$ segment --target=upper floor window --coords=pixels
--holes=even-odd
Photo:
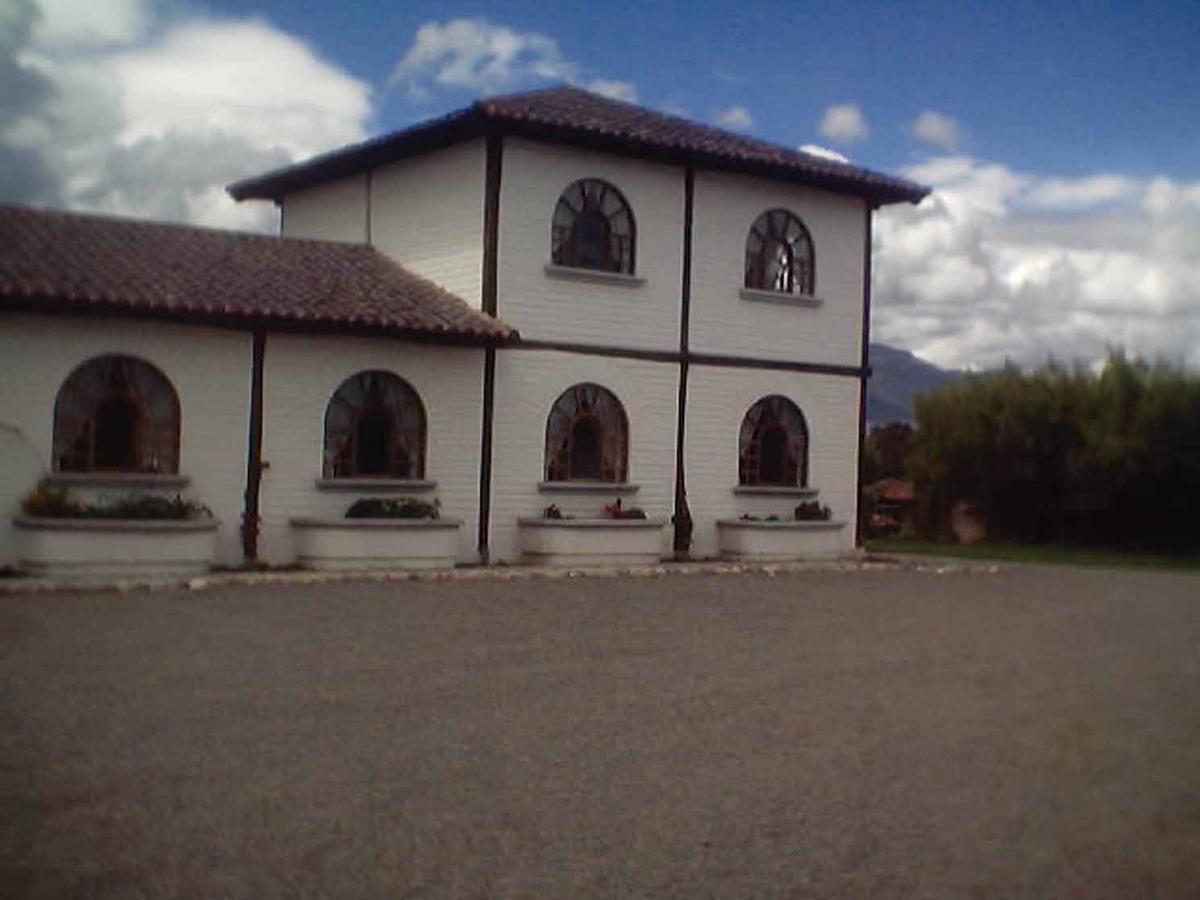
[[[345,380],[334,394],[327,407],[325,421],[323,475],[328,478],[373,476],[386,478],[419,479],[424,478],[426,429],[425,411],[418,395],[410,385],[390,372],[374,370],[359,373]]]
[[[628,442],[628,424],[624,408],[613,393],[598,385],[585,383],[571,387],[556,399],[548,418],[546,436],[546,480],[551,481],[587,480],[620,483],[626,481]]]
[[[752,406],[743,419],[739,435],[739,485],[807,486],[808,429],[800,409],[790,400],[777,394],[761,399]]]
[[[761,214],[751,227],[747,240],[745,266],[745,287],[755,289],[801,295],[815,294],[815,257],[811,236],[802,221],[790,211],[775,209]]]
[[[633,274],[635,261],[635,226],[631,209],[620,191],[606,182],[595,179],[583,179],[573,183],[561,195],[554,210],[551,239],[552,263],[563,266],[629,274]]]
[[[115,471],[173,474],[178,473],[180,425],[180,407],[176,392],[166,377],[151,364],[130,356],[108,355],[90,360],[74,370],[60,388],[55,402],[53,436],[53,468],[66,472]]]

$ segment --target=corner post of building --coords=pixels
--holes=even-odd
[[[872,283],[872,228],[874,212],[879,205],[869,200],[865,205],[865,216],[863,257],[862,340],[861,344],[858,441],[856,490],[855,546],[861,548],[864,543],[864,453],[867,435],[867,387],[871,373],[869,356]]]
[[[485,189],[483,215],[483,243],[481,285],[481,303],[483,312],[494,317],[498,315],[498,263],[500,196],[503,138],[499,132],[491,131],[486,136]],[[478,552],[481,562],[486,565],[490,562],[490,514],[492,486],[495,391],[496,347],[490,343],[484,348],[478,531]]]
[[[253,332],[252,347],[247,468],[242,527],[242,545],[244,562],[249,565],[258,563],[258,539],[260,528],[260,495],[262,472],[265,466],[262,459],[264,366],[266,339],[266,332],[260,329]]]
[[[677,407],[677,418],[674,515],[672,519],[674,527],[673,549],[677,559],[686,559],[690,549],[694,525],[688,505],[685,472],[685,438],[687,394],[690,359],[689,331],[694,205],[694,169],[689,165],[685,170],[684,193],[684,212],[681,283],[681,306],[679,360],[679,385]]]

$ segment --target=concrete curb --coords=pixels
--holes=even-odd
[[[326,572],[294,570],[224,571],[188,578],[92,579],[70,580],[22,577],[0,579],[0,596],[60,592],[84,593],[177,590],[199,591],[226,587],[268,585],[274,586],[331,584],[491,580],[496,581],[549,581],[566,579],[645,578],[736,575],[764,575],[770,577],[806,572],[851,573],[882,571],[912,571],[936,574],[996,574],[1001,568],[993,564],[956,563],[866,555],[832,561],[781,563],[705,562],[667,563],[651,566],[575,568],[506,567],[500,566],[408,571],[348,571]]]

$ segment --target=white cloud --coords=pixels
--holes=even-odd
[[[1090,361],[1102,356],[1110,345],[1120,345],[1135,354],[1200,364],[1200,182],[1178,183],[1163,178],[1141,179],[1107,173],[1068,179],[1017,172],[1005,165],[962,156],[931,158],[904,173],[936,189],[920,206],[887,207],[876,219],[874,337],[908,348],[942,365],[979,368],[999,365],[1006,357],[1024,364],[1039,364],[1049,358]]]
[[[850,163],[850,158],[843,154],[835,150],[817,144],[807,143],[800,146],[799,150],[810,155],[837,162],[844,163]]]
[[[0,16],[0,81],[13,88],[0,95],[0,199],[223,226],[269,229],[274,217],[266,204],[235,205],[224,193],[223,184],[363,137],[371,109],[370,87],[319,57],[308,45],[260,20],[170,17],[144,3],[127,0],[40,0],[45,10],[21,0],[15,17]]]
[[[1142,186],[1137,179],[1121,175],[1108,173],[1078,178],[1049,178],[1042,181],[1029,193],[1026,199],[1032,205],[1053,210],[1085,209],[1108,203],[1130,199],[1141,193]]]
[[[572,80],[575,76],[575,66],[567,62],[554,38],[535,32],[518,32],[482,18],[470,19],[460,18],[443,22],[426,22],[418,28],[414,41],[394,67],[390,81],[405,86],[413,98],[428,96],[430,83],[485,93],[498,91],[530,78],[545,80]]]
[[[538,32],[521,32],[483,18],[455,18],[444,22],[428,21],[419,26],[413,41],[393,68],[389,83],[403,87],[411,100],[422,100],[430,98],[434,86],[459,89],[479,94],[492,94],[533,82],[555,81],[579,84],[594,92],[628,102],[637,101],[636,87],[626,81],[604,78],[585,78],[583,67],[565,57],[556,39]]]
[[[637,102],[637,93],[635,88],[631,83],[617,80],[597,79],[587,83],[587,90],[615,99],[631,103]]]
[[[39,0],[40,14],[35,33],[39,43],[46,46],[63,45],[109,45],[130,43],[143,35],[148,26],[149,12],[145,0]]]
[[[911,125],[911,132],[916,139],[944,150],[953,152],[959,148],[962,139],[960,126],[956,119],[933,110],[925,110],[918,115]]]
[[[753,117],[747,108],[738,104],[724,109],[718,110],[715,115],[715,123],[723,127],[735,130],[747,130],[753,126],[754,122]]]
[[[869,127],[861,110],[854,104],[830,105],[825,111],[819,125],[819,130],[822,136],[836,143],[849,144],[866,138],[869,134]]]

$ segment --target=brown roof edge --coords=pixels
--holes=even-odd
[[[29,314],[54,316],[118,318],[163,321],[248,332],[258,330],[294,334],[329,334],[368,337],[382,337],[460,347],[501,347],[520,344],[521,338],[517,330],[508,327],[507,332],[466,334],[459,332],[400,327],[363,321],[339,321],[282,315],[275,313],[245,313],[227,310],[207,311],[165,306],[134,306],[117,301],[56,297],[49,304],[45,296],[12,297],[0,297],[0,314]]]
[[[495,133],[587,147],[669,164],[745,173],[863,197],[876,205],[921,201],[931,190],[914,182],[857,166],[820,159],[788,148],[599,96],[574,88],[562,87],[481,100],[436,119],[311,158],[303,162],[229,184],[227,190],[235,200],[266,199],[278,201],[289,192],[356,174],[378,166]],[[520,106],[524,102],[534,103],[557,94],[608,106],[611,112],[654,118],[661,128],[657,134],[640,121],[626,133],[592,123],[585,114],[571,122],[570,117],[535,110],[527,116]],[[721,146],[722,135],[729,146]],[[711,144],[709,150],[696,145]]]

